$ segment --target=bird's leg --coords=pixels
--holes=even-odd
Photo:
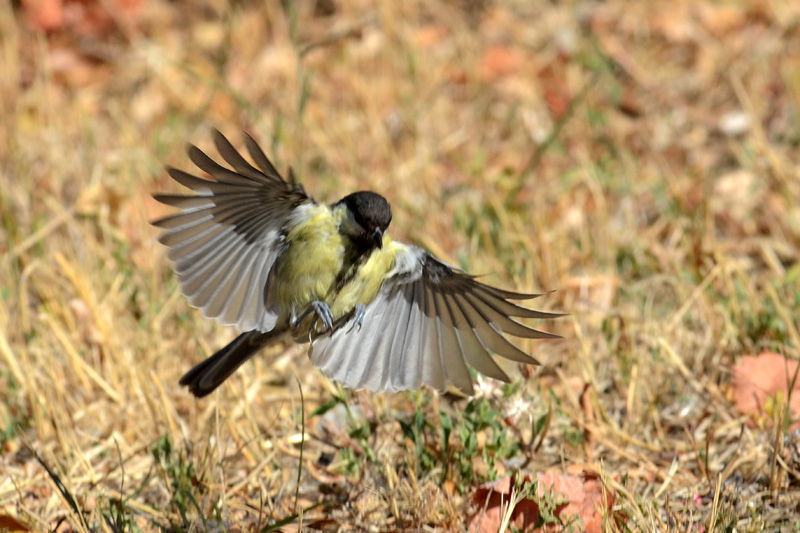
[[[302,321],[312,313],[316,313],[317,317],[322,321],[325,331],[330,331],[333,327],[333,317],[332,312],[328,304],[323,301],[317,300],[311,303],[309,307],[298,316],[292,320],[290,325],[294,329],[296,329]]]
[[[366,308],[363,304],[359,303],[355,309],[354,321],[349,330],[348,329],[348,333],[354,329],[354,328],[358,328],[358,331],[360,331],[365,316]]]

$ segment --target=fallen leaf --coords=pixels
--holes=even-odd
[[[416,33],[416,40],[419,45],[424,48],[431,48],[438,44],[442,39],[448,35],[449,31],[445,26],[433,24],[429,24],[418,29]]]
[[[53,31],[62,27],[64,23],[64,12],[62,0],[23,0],[22,5],[23,11],[28,22],[34,29],[46,32]]]
[[[523,532],[534,531],[541,518],[539,502],[545,498],[553,498],[559,502],[554,511],[564,524],[573,523],[580,517],[581,531],[600,533],[602,529],[603,510],[610,511],[614,501],[614,495],[609,489],[604,490],[597,474],[584,471],[579,476],[556,473],[536,473],[538,484],[536,490],[537,498],[526,498],[519,502],[512,511],[510,525]],[[477,508],[468,523],[467,530],[478,533],[494,533],[499,529],[515,483],[514,477],[506,477],[495,482],[480,487],[473,498]],[[526,487],[533,482],[533,473],[524,473],[521,486]],[[545,526],[544,531],[558,531],[562,529],[556,523]]]
[[[791,360],[780,354],[765,351],[757,356],[743,356],[733,368],[733,385],[736,410],[742,414],[751,415],[750,423],[755,425],[758,419],[768,416],[768,407],[780,394],[784,401],[789,397],[788,388],[798,368],[798,362]],[[790,404],[790,410],[794,418],[800,411],[800,378],[793,387]],[[792,429],[799,426],[795,424]]]
[[[0,531],[9,532],[9,533],[18,532],[24,532],[33,531],[32,527],[8,515],[0,515]]]
[[[507,47],[503,46],[492,46],[485,51],[482,57],[481,64],[481,72],[484,80],[490,82],[500,77],[515,73],[521,68],[523,62],[521,56]]]
[[[114,28],[117,20],[125,20],[129,23],[135,22],[140,13],[144,0],[23,0],[22,5],[25,16],[31,26],[40,31],[51,32],[64,29],[69,29],[85,36],[95,36],[105,34]]]
[[[703,4],[697,6],[699,18],[705,29],[715,36],[721,38],[733,32],[741,29],[747,22],[747,15],[743,9],[739,6],[726,4],[722,5]]]
[[[547,88],[545,91],[544,98],[547,104],[549,110],[553,117],[557,119],[561,118],[567,111],[571,102],[569,95],[560,91]]]

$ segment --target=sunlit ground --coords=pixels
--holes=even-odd
[[[614,504],[600,513],[604,530],[753,531],[798,528],[800,438],[790,428],[785,396],[774,395],[757,416],[736,412],[731,367],[742,357],[767,349],[796,360],[800,355],[800,7],[797,2],[449,1],[174,2],[143,0],[139,6],[101,2],[115,13],[104,22],[90,21],[87,4],[69,3],[61,26],[40,32],[41,22],[15,2],[0,3],[0,440],[0,513],[38,530],[74,531],[323,529],[460,530],[478,509],[474,495],[480,485],[516,472],[595,473]],[[540,368],[500,362],[512,378],[510,385],[482,379],[475,400],[442,397],[429,391],[379,395],[340,389],[311,367],[303,346],[277,346],[245,365],[212,396],[198,402],[176,382],[195,363],[237,334],[204,318],[182,298],[151,221],[169,211],[149,198],[152,191],[178,192],[163,165],[191,168],[183,148],[188,141],[214,154],[210,128],[218,127],[240,148],[243,129],[259,140],[282,171],[290,166],[316,200],[330,202],[358,189],[378,190],[393,203],[392,238],[414,243],[504,289],[550,293],[534,302],[536,308],[569,313],[569,317],[534,325],[564,338],[519,344],[542,362]]]

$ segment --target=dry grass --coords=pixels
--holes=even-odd
[[[800,11],[794,1],[676,2],[330,2],[206,2],[150,0],[135,25],[122,17],[105,37],[62,32],[46,37],[27,28],[15,3],[0,2],[0,442],[0,513],[18,517],[39,530],[259,529],[270,526],[389,530],[421,528],[460,529],[476,484],[524,465],[529,470],[589,468],[602,473],[629,530],[750,531],[798,528],[798,440],[774,414],[752,428],[730,406],[729,368],[738,356],[767,347],[798,359],[800,300]],[[393,237],[415,242],[501,286],[527,291],[556,289],[539,306],[572,314],[546,327],[565,339],[528,346],[544,364],[540,369],[509,369],[517,381],[507,388],[488,383],[473,403],[422,393],[375,395],[340,390],[311,368],[301,348],[273,350],[241,370],[212,397],[198,402],[176,384],[183,371],[235,335],[187,307],[148,221],[163,212],[148,194],[173,189],[162,165],[188,166],[184,142],[210,148],[210,125],[236,139],[241,128],[255,134],[284,169],[289,163],[316,198],[329,202],[362,187],[383,192],[394,205]]]

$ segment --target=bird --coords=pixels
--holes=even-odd
[[[200,177],[167,165],[168,176],[193,192],[189,194],[154,193],[156,201],[179,210],[150,223],[162,230],[158,238],[165,247],[182,292],[203,316],[242,331],[234,340],[189,370],[178,382],[199,399],[211,393],[249,359],[265,347],[283,342],[308,343],[309,361],[327,377],[351,389],[386,393],[427,387],[473,396],[474,384],[470,368],[505,383],[511,380],[491,354],[524,364],[539,365],[537,360],[508,340],[507,335],[534,340],[559,336],[530,327],[515,319],[549,319],[564,315],[531,309],[517,303],[542,296],[504,290],[486,284],[419,247],[392,240],[387,232],[393,216],[389,202],[377,192],[357,191],[329,205],[315,201],[290,170],[284,180],[251,135],[245,133],[244,140],[252,164],[215,128],[212,139],[226,167],[193,145],[187,145],[188,158],[207,176]]]

